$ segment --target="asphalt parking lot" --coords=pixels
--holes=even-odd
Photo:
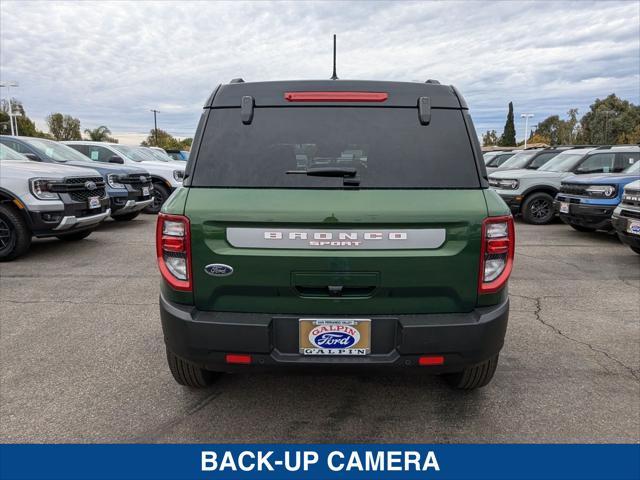
[[[109,221],[87,239],[70,245],[56,240],[36,240],[26,257],[0,266],[0,427],[2,442],[543,442],[637,442],[640,435],[640,257],[607,234],[581,234],[560,223],[538,228],[518,222],[516,263],[510,286],[512,304],[509,329],[497,373],[489,387],[470,393],[452,391],[436,377],[413,374],[270,374],[225,376],[208,391],[192,391],[175,384],[167,368],[157,305],[159,275],[154,261],[154,217],[142,216],[126,225]]]

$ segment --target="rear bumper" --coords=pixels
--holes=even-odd
[[[563,222],[588,228],[611,230],[611,216],[616,206],[604,205],[594,205],[569,203],[569,214],[560,212],[560,203],[567,203],[560,198],[554,202],[554,208]]]
[[[161,322],[167,347],[178,356],[210,370],[228,371],[258,368],[299,367],[306,369],[313,367],[353,367],[357,368],[378,367],[390,367],[405,368],[418,366],[418,358],[423,355],[444,355],[444,365],[425,367],[432,373],[458,371],[465,367],[477,364],[499,353],[504,341],[509,311],[509,300],[496,306],[479,308],[469,313],[384,316],[371,316],[371,354],[366,356],[305,356],[298,353],[298,316],[282,315],[199,311],[192,307],[170,302],[160,295]],[[225,356],[229,353],[251,354],[252,360],[250,365],[233,366],[225,363]]]

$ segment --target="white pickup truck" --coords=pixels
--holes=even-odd
[[[102,175],[93,169],[71,166],[34,162],[4,145],[0,145],[0,261],[10,261],[25,253],[29,248],[33,237],[56,237],[61,240],[74,241],[87,237],[97,225],[110,215],[109,200]]]

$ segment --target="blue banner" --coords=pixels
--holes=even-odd
[[[320,444],[272,445],[267,444],[191,445],[124,445],[120,444],[64,445],[0,445],[0,479],[17,479],[214,479],[218,480],[267,479],[272,480],[391,479],[405,480],[418,479],[604,479],[637,480],[640,476],[640,446],[636,445],[410,445],[342,445]]]

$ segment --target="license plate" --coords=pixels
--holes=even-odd
[[[560,213],[569,213],[569,203],[560,202]]]
[[[342,355],[340,356],[366,355],[370,354],[371,336],[371,319],[299,319],[299,353],[303,355]]]
[[[640,221],[629,221],[627,227],[627,232],[632,234],[635,235],[640,235]]]
[[[142,190],[142,195],[145,196],[149,196],[149,187],[143,187]]]
[[[89,207],[90,209],[99,208],[100,208],[101,204],[100,203],[100,198],[98,197],[89,197],[88,201]]]

